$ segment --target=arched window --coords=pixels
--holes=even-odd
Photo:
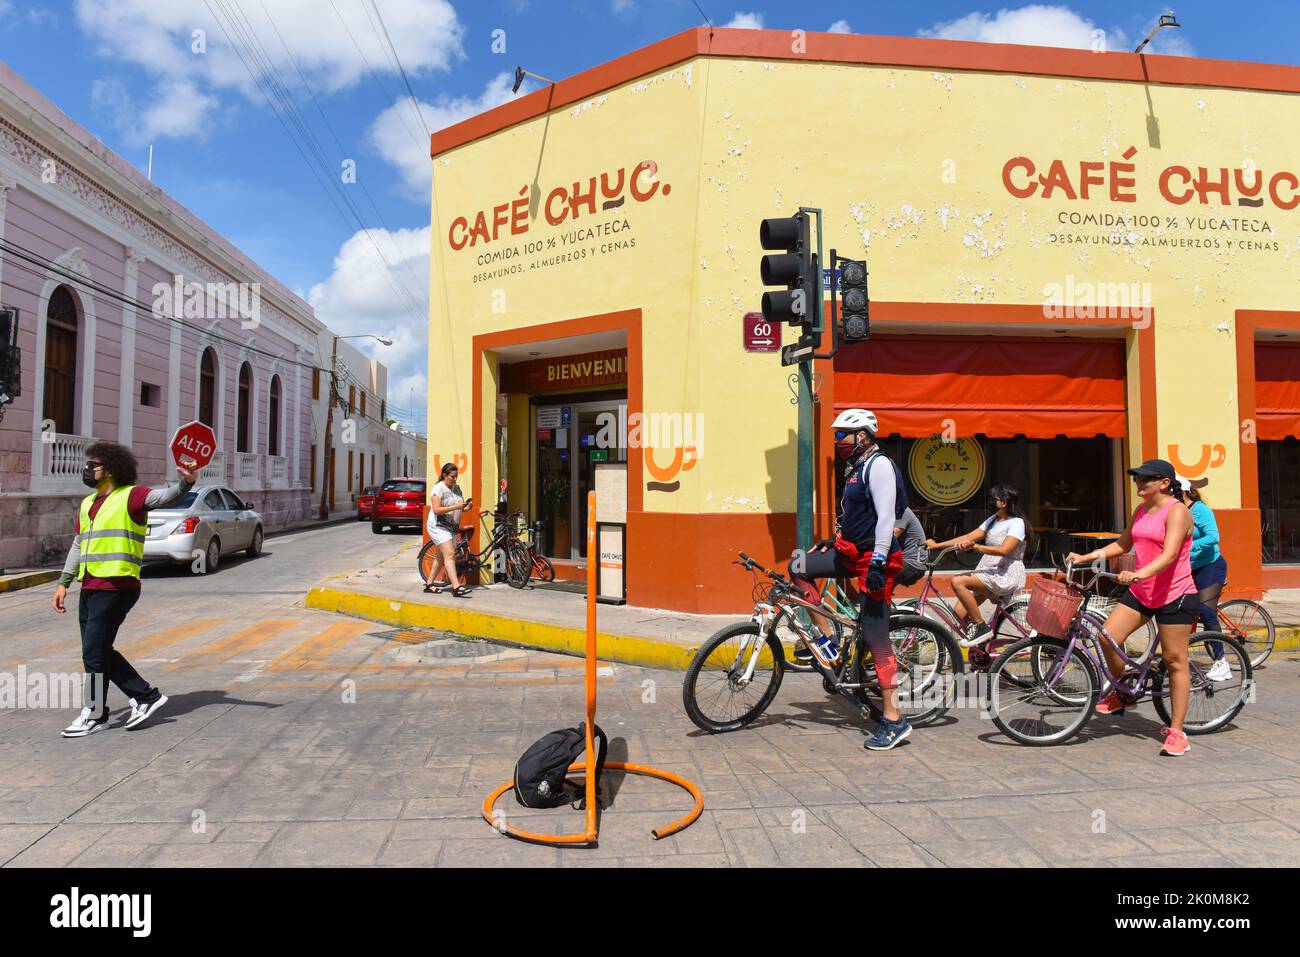
[[[252,371],[249,362],[244,362],[240,368],[238,383],[237,427],[237,452],[252,452],[250,442],[250,407],[252,392]]]
[[[209,347],[204,350],[201,358],[199,392],[199,400],[198,419],[215,430],[216,426],[215,412],[216,406],[216,355],[213,348]]]
[[[267,455],[278,456],[280,452],[279,444],[280,426],[280,402],[281,392],[280,379],[279,375],[274,375],[271,380],[269,394],[268,427],[268,440]]]
[[[75,433],[75,405],[77,370],[78,313],[76,301],[68,287],[60,285],[53,292],[48,303],[45,350],[45,370],[43,408],[43,418],[54,422],[54,432],[68,434]]]

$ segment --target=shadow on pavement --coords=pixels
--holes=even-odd
[[[271,708],[280,707],[278,703],[259,700],[242,699],[231,697],[227,691],[219,689],[172,694],[168,696],[168,701],[158,713],[158,717],[149,719],[146,724],[165,723],[169,720],[210,706],[219,705],[229,706],[238,705]]]

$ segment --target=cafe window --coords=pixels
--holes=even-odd
[[[1258,441],[1259,495],[1261,518],[1262,559],[1265,564],[1300,564],[1300,441],[1293,436],[1278,440],[1262,440]],[[1213,505],[1212,488],[1206,490],[1207,504]]]
[[[1019,504],[1028,517],[1031,530],[1026,557],[1028,565],[1042,567],[1061,563],[1065,554],[1097,547],[1125,527],[1119,497],[1123,485],[1117,479],[1122,443],[1108,437],[1031,439],[1024,437],[990,439],[982,435],[945,442],[939,436],[923,439],[894,436],[881,436],[880,449],[899,465],[910,505],[929,537],[941,542],[975,530],[994,510],[988,498],[993,485],[1008,484],[1019,491]],[[974,567],[981,556],[972,552],[948,556],[940,568]],[[836,508],[843,495],[842,466],[837,465]]]

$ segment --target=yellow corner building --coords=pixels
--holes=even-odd
[[[1124,469],[1148,457],[1169,458],[1187,478],[1208,478],[1203,494],[1218,516],[1233,592],[1300,584],[1300,68],[1282,66],[919,39],[698,28],[532,93],[433,135],[428,475],[450,459],[462,464],[461,484],[481,508],[504,499],[540,523],[542,544],[563,575],[576,576],[586,559],[586,492],[598,491],[602,591],[636,605],[696,612],[738,612],[750,606],[750,578],[729,564],[739,549],[770,563],[794,548],[796,410],[791,373],[775,352],[745,351],[745,316],[760,305],[758,222],[808,206],[824,210],[825,246],[870,266],[871,339],[815,363],[818,535],[831,533],[837,476],[828,427],[837,410],[862,405],[878,413],[883,445],[903,468],[912,505],[934,536],[972,529],[986,514],[987,488],[1000,481],[1019,487],[1034,525],[1034,563],[1123,526],[1131,507]]]

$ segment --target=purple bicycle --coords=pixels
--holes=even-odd
[[[1046,584],[1034,588],[1029,617],[1039,632],[1003,649],[991,665],[986,700],[987,713],[1002,732],[1021,745],[1040,746],[1063,744],[1080,732],[1092,716],[1099,698],[1115,687],[1125,699],[1135,704],[1150,700],[1163,723],[1170,724],[1168,674],[1159,654],[1158,636],[1140,655],[1132,656],[1105,631],[1105,620],[1083,599],[1101,578],[1118,579],[1095,564],[1083,572],[1092,576],[1085,586],[1075,582],[1076,570],[1067,564],[1066,575],[1069,586],[1055,596]],[[1253,697],[1253,671],[1250,657],[1237,639],[1218,632],[1194,632],[1189,639],[1190,699],[1183,730],[1188,735],[1211,733],[1223,729]],[[1100,649],[1100,641],[1110,642],[1125,662],[1124,673],[1112,681]],[[1212,644],[1220,642],[1231,673],[1227,680],[1212,681],[1207,674],[1216,661]],[[1044,633],[1045,629],[1062,633],[1057,638]]]

